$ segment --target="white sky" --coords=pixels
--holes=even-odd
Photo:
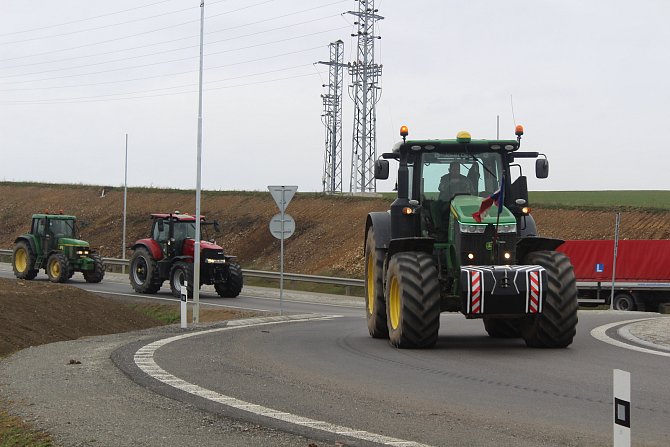
[[[410,138],[454,138],[459,130],[469,130],[474,138],[496,138],[496,115],[500,115],[501,137],[513,138],[512,96],[516,121],[527,129],[522,148],[546,153],[550,161],[550,179],[535,180],[531,164],[525,164],[531,190],[670,189],[667,140],[670,102],[670,3],[666,0],[509,0],[505,1],[377,0],[375,5],[385,19],[379,22],[376,60],[383,65],[383,93],[377,108],[378,153],[391,150],[401,124],[409,125]],[[129,133],[129,186],[195,188],[196,169],[199,0],[36,1],[0,0],[0,180],[119,185],[123,185],[125,133]],[[353,17],[340,13],[358,8],[356,0],[208,0],[206,4],[202,187],[210,190],[264,190],[268,184],[296,184],[300,191],[320,191],[325,148],[321,98],[328,76],[326,67],[313,62],[329,60],[328,43],[341,38],[345,43],[345,61],[354,60]],[[352,118],[351,100],[345,92],[343,123],[344,189],[349,190]],[[390,181],[378,183],[378,190],[390,190]]]

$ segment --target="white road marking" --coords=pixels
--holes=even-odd
[[[656,319],[654,318],[641,318],[643,319],[638,319],[615,322],[607,324],[594,328],[590,333],[593,337],[603,342],[619,347],[644,353],[668,357],[670,357],[670,353],[641,347],[629,344],[613,339],[606,334],[606,331],[614,327],[621,325],[626,325],[631,323]]]
[[[185,381],[163,370],[154,360],[154,353],[161,347],[173,342],[184,339],[233,329],[292,322],[324,320],[330,320],[339,316],[316,316],[294,315],[256,318],[230,321],[226,327],[196,332],[187,333],[155,341],[137,350],[134,356],[134,362],[141,370],[154,379],[195,396],[258,415],[293,424],[316,429],[331,433],[386,445],[402,447],[430,447],[423,444],[382,435],[316,420],[251,403],[215,392]]]

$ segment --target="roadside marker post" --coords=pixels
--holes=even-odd
[[[631,432],[630,428],[631,422],[631,398],[630,373],[623,370],[613,369],[613,395],[614,399],[613,410],[613,447],[631,447]]]
[[[286,208],[298,189],[298,186],[277,186],[269,185],[268,189],[275,201],[280,211],[280,213],[272,218],[270,222],[270,231],[272,235],[280,240],[280,315],[283,315],[283,298],[284,256],[284,240],[292,235],[295,229],[295,222],[292,217],[285,213]]]
[[[187,297],[188,291],[187,287],[189,282],[185,281],[180,291],[181,297],[180,310],[181,324],[181,328],[183,329],[187,328]]]

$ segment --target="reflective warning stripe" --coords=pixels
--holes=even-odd
[[[483,288],[482,286],[481,275],[479,271],[472,271],[471,274],[471,313],[481,313],[483,309],[482,302]]]
[[[529,282],[530,298],[527,313],[538,313],[540,309],[540,296],[539,271],[530,271],[529,274]]]

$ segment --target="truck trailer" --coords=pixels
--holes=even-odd
[[[619,240],[617,249],[616,267],[614,261],[615,242],[611,240],[569,240],[560,245],[556,250],[564,253],[570,258],[576,276],[579,302],[583,305],[591,305],[610,304],[613,290],[613,309],[618,310],[662,311],[661,307],[670,302],[670,240]],[[616,270],[613,275],[614,265]]]

